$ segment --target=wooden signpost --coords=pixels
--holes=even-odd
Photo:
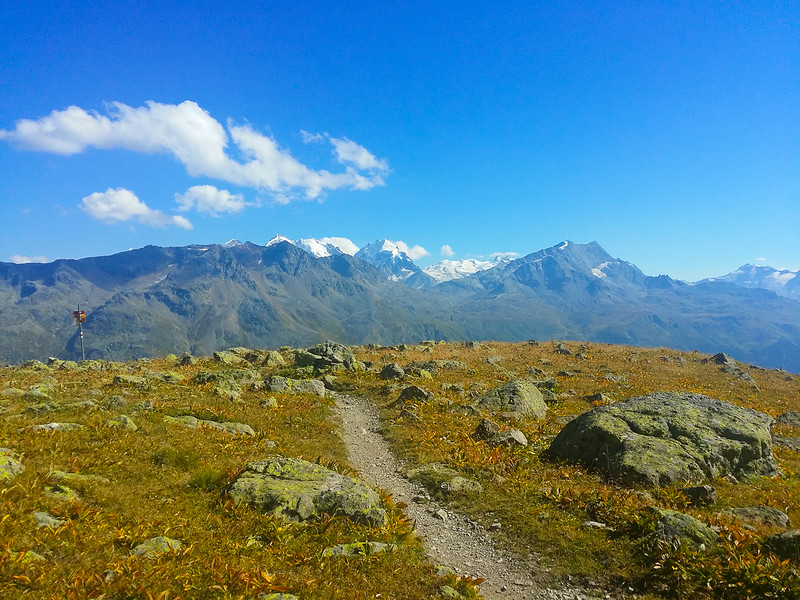
[[[78,304],[78,309],[72,313],[77,325],[78,325],[80,334],[81,354],[82,360],[85,360],[84,339],[83,333],[82,324],[86,322],[86,316],[85,311],[81,310]]]

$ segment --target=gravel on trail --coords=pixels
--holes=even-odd
[[[416,523],[416,533],[422,540],[428,556],[434,564],[448,567],[459,575],[481,578],[486,581],[479,586],[482,596],[488,600],[589,600],[621,598],[604,590],[563,587],[558,589],[544,588],[537,584],[535,574],[545,570],[533,560],[511,555],[497,547],[486,528],[444,505],[428,498],[427,492],[401,475],[401,463],[393,453],[381,433],[378,408],[367,399],[335,394],[336,405],[342,424],[343,436],[347,446],[349,461],[363,480],[390,493],[398,502],[406,503],[405,513]]]

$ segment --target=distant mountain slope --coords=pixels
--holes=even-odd
[[[458,279],[438,283],[419,269],[407,255],[382,239],[351,256],[342,252],[319,256],[293,242],[278,239],[265,246],[244,243],[176,248],[148,247],[105,257],[57,261],[47,264],[0,264],[0,360],[15,362],[52,355],[67,359],[79,356],[77,332],[70,313],[80,304],[87,311],[86,342],[88,357],[126,359],[187,351],[203,354],[231,346],[302,346],[331,338],[347,343],[395,344],[423,339],[480,340],[570,339],[728,353],[740,360],[800,372],[800,303],[768,291],[717,281],[689,285],[664,276],[648,277],[632,264],[609,255],[597,243],[577,244],[566,242]]]
[[[726,275],[704,280],[699,283],[718,282],[728,282],[744,287],[770,290],[781,296],[800,301],[800,271],[781,270],[766,266],[748,264]]]
[[[45,264],[0,265],[0,359],[10,362],[53,356],[76,358],[77,334],[70,314],[80,302],[87,311],[86,338],[87,356],[119,360],[175,352],[209,353],[220,348],[242,345],[254,346],[307,345],[330,337],[348,343],[393,343],[430,338],[462,338],[462,333],[453,324],[436,320],[437,308],[415,290],[387,280],[377,269],[362,261],[343,254],[319,259],[286,242],[266,247],[247,244],[236,246],[193,246],[185,248],[148,247],[111,256]]]

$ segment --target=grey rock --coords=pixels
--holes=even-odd
[[[791,560],[800,561],[800,530],[796,529],[769,536],[765,539],[763,544],[765,548],[783,560]]]
[[[749,507],[735,507],[729,508],[721,512],[721,514],[728,516],[742,523],[752,525],[773,525],[785,528],[790,527],[790,521],[788,515],[781,511],[775,508],[767,506],[753,506]]]
[[[773,419],[768,415],[696,394],[668,392],[651,394],[608,406],[597,407],[569,422],[556,437],[543,455],[545,459],[570,461],[598,471],[610,479],[628,484],[665,485],[679,481],[700,482],[708,478],[731,475],[739,479],[750,476],[773,476],[781,473],[772,454],[770,429]]]
[[[781,424],[796,427],[800,427],[800,413],[793,411],[788,411],[783,413],[777,417],[777,422]]]
[[[6,448],[0,448],[0,483],[8,482],[12,480],[17,476],[24,471],[24,466],[18,459],[16,453]]]
[[[690,504],[696,506],[704,506],[716,504],[717,499],[717,493],[715,488],[710,485],[700,485],[698,486],[692,486],[684,488],[680,491],[689,499]]]
[[[477,441],[484,441],[489,439],[500,431],[500,425],[490,419],[484,418],[477,426],[472,434],[472,438]]]
[[[676,548],[682,544],[687,544],[696,548],[707,547],[715,544],[718,536],[715,531],[700,521],[689,515],[675,511],[655,507],[651,509],[658,513],[658,521],[655,532],[657,538],[666,542]]]
[[[565,355],[567,356],[571,356],[572,352],[562,343],[558,343],[553,351],[557,354]]]
[[[463,476],[457,471],[442,463],[429,463],[408,471],[407,475],[409,479],[425,488],[431,493],[435,495],[447,497],[463,494],[481,493],[483,489],[479,482]]]
[[[121,429],[131,431],[138,431],[138,426],[129,416],[125,415],[119,415],[112,418],[107,421],[107,426],[113,428]]]
[[[401,366],[397,363],[390,363],[385,366],[380,372],[379,377],[384,380],[397,380],[405,378],[405,372]]]
[[[54,431],[65,432],[76,431],[86,429],[85,425],[74,423],[67,423],[51,422],[51,423],[29,426],[28,429],[35,431]]]
[[[400,393],[397,400],[390,405],[390,407],[395,407],[404,404],[408,402],[413,403],[419,402],[426,403],[434,399],[434,394],[416,385],[412,385],[404,388]]]
[[[37,528],[48,528],[54,530],[64,525],[68,521],[61,519],[59,519],[46,512],[40,511],[32,512],[32,516],[36,524]]]
[[[546,416],[547,406],[540,391],[533,381],[526,379],[517,379],[506,383],[492,389],[482,395],[476,403],[477,408],[494,413],[499,413],[513,418],[534,417],[541,420]]]
[[[502,446],[507,448],[518,447],[525,447],[528,445],[528,441],[523,432],[517,429],[512,429],[495,434],[489,439],[487,443],[492,446]]]
[[[279,376],[273,376],[269,378],[266,386],[269,391],[277,393],[309,393],[321,397],[326,396],[326,391],[324,383],[318,379],[302,380],[291,379]]]
[[[264,512],[269,512],[294,520],[302,521],[316,516],[322,512],[345,516],[352,520],[372,526],[384,526],[387,520],[386,513],[376,492],[358,480],[337,473],[319,465],[299,459],[277,456],[273,456],[267,459],[249,464],[236,478],[228,489],[228,495],[235,501],[253,506]]]
[[[190,415],[184,415],[175,417],[169,416],[164,417],[165,422],[177,424],[190,428],[197,429],[204,427],[221,431],[235,435],[255,435],[255,431],[249,425],[235,422],[221,422],[199,419]]]
[[[373,541],[367,541],[365,542],[359,542],[337,545],[323,550],[322,557],[332,557],[341,556],[345,557],[360,556],[367,556],[396,550],[396,545]]]

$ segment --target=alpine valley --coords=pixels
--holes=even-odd
[[[427,339],[520,341],[530,339],[576,340],[728,353],[743,362],[800,372],[800,302],[791,290],[778,294],[794,279],[784,272],[759,279],[750,265],[728,276],[690,284],[666,276],[648,277],[632,264],[612,257],[596,243],[578,244],[567,242],[518,258],[499,257],[491,261],[446,261],[422,271],[409,256],[409,249],[383,239],[360,249],[342,237],[292,241],[279,236],[265,245],[232,241],[226,244],[167,248],[150,246],[109,256],[28,264],[0,263],[0,360],[11,363],[50,357],[80,359],[80,339],[71,314],[79,305],[88,315],[84,328],[87,359],[125,360],[185,352],[205,354],[233,346],[257,347],[304,346],[331,339],[348,344],[401,344]]]

